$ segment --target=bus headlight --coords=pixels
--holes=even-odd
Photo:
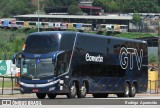
[[[60,80],[59,82],[60,84],[64,84],[64,80]]]

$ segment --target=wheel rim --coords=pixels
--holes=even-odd
[[[81,88],[81,93],[82,95],[86,95],[86,88],[87,87],[83,86]]]
[[[129,87],[130,86],[126,85],[125,92],[125,93],[128,97],[129,93]]]
[[[71,90],[71,94],[76,94],[76,89],[75,85],[76,84],[72,85]]]
[[[131,90],[132,94],[135,94],[136,91],[135,86],[132,86]]]

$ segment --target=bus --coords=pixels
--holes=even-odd
[[[114,29],[114,25],[112,24],[98,24],[97,27],[97,31],[104,31],[102,32],[107,31],[105,32],[110,31],[112,32]]]
[[[79,31],[85,32],[92,31],[92,27],[93,29],[92,24],[87,24],[81,23],[77,23],[76,25],[76,29]]]
[[[114,31],[117,32],[121,33],[122,32],[128,32],[128,26],[126,25],[118,25],[118,24],[114,26]]]
[[[37,98],[44,99],[47,94],[50,99],[54,99],[58,95],[67,95],[68,98],[75,98],[76,96],[79,98],[85,98],[87,94],[92,94],[94,98],[104,98],[108,97],[108,94],[115,94],[119,97],[134,97],[137,93],[146,92],[148,83],[148,60],[147,45],[146,41],[107,36],[92,34],[78,32],[64,31],[46,31],[42,32],[37,32],[29,34],[26,40],[22,51],[18,53],[13,56],[13,62],[16,66],[20,68],[20,77],[19,82],[20,86],[20,90],[22,94],[27,93],[36,93]]]
[[[24,24],[24,21],[16,21],[16,27],[18,28],[22,28]]]
[[[110,32],[118,32],[116,33],[128,32],[128,26],[127,25],[113,24],[101,24],[97,25],[97,29],[98,31],[102,31],[105,32],[103,31]]]
[[[9,20],[4,20],[3,23],[2,27],[3,26],[5,28],[10,28],[11,26],[11,21]]]
[[[77,24],[78,23],[68,23],[68,30],[74,30],[75,32]]]

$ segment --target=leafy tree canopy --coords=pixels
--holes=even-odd
[[[94,0],[93,5],[95,6],[99,6],[104,7],[102,8],[106,11],[104,12],[115,12],[132,13],[135,11],[142,13],[151,13],[160,12],[160,0]]]
[[[15,15],[22,14],[27,14],[32,13],[36,10],[34,6],[31,4],[31,0],[0,0],[0,10],[1,8],[0,14],[0,18],[9,17],[11,17]]]

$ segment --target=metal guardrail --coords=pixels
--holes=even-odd
[[[18,83],[19,78],[15,76],[0,76],[0,81],[1,79],[0,83],[3,85],[0,87],[1,89],[2,90],[0,95],[3,95],[7,93],[4,93],[4,89],[6,92],[6,88],[4,88],[5,86],[5,81],[7,78],[7,81],[11,81],[11,86],[8,90],[7,88],[8,92],[7,94],[13,94],[11,95],[15,94],[14,91],[15,91],[15,87],[18,89],[19,90],[19,86],[18,88],[16,87],[16,83],[17,85]],[[154,94],[159,94],[160,92],[160,80],[156,80],[152,81],[154,80],[149,80],[148,83],[148,88],[147,93]],[[18,90],[18,92],[16,93],[20,93]]]
[[[14,87],[16,87],[15,84],[17,84],[17,80],[18,78],[14,76],[0,76],[0,80],[2,81],[0,81],[2,85],[1,88],[2,92],[1,90],[1,95],[4,95],[4,90],[8,89],[6,90],[11,91],[11,93],[6,93],[9,94],[14,94]],[[9,83],[11,80],[11,87],[7,88],[3,88],[5,87],[5,82],[6,78]],[[19,93],[20,93],[20,92],[19,91]]]

